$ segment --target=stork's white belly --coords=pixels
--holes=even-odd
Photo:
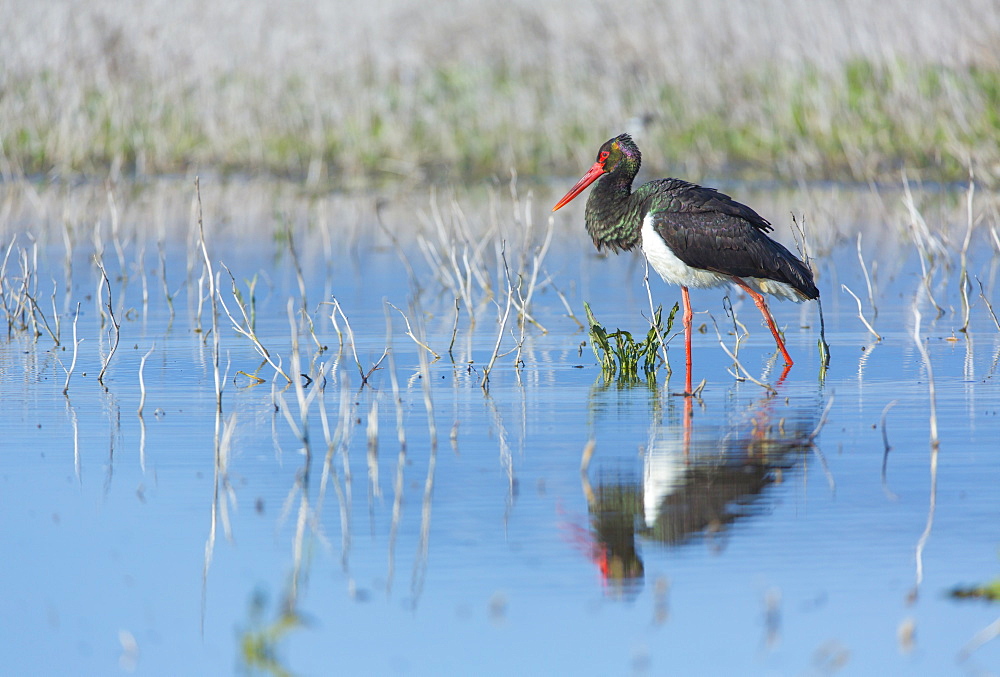
[[[644,218],[641,230],[641,246],[644,254],[652,268],[668,283],[691,287],[703,288],[720,286],[732,281],[730,277],[717,273],[688,266],[675,255],[655,230],[652,224],[652,216],[648,215]]]
[[[675,255],[653,228],[651,215],[644,218],[641,230],[641,248],[649,264],[661,277],[665,282],[687,287],[704,288],[718,287],[733,282],[731,276],[688,266]],[[780,299],[803,300],[803,296],[788,284],[768,279],[748,277],[742,279],[752,288],[761,293],[772,294]]]
[[[674,438],[658,439],[653,432],[644,460],[643,496],[644,504],[644,517],[646,526],[652,528],[659,515],[661,505],[665,499],[679,489],[683,484],[688,467],[688,463],[684,454],[683,441]]]

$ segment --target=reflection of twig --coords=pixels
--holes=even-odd
[[[826,423],[830,411],[834,402],[834,396],[831,394],[817,425],[807,438],[808,443],[812,446],[812,450],[819,460],[825,476],[832,492],[836,490],[835,481],[827,463],[824,455],[814,441]]]
[[[374,397],[368,414],[367,427],[367,439],[368,445],[367,456],[367,460],[369,480],[369,497],[370,503],[373,498],[381,499],[381,492],[379,484],[378,459],[378,400]],[[372,509],[371,503],[369,508]]]
[[[222,426],[222,410],[217,408],[215,420],[215,451],[213,496],[210,514],[210,528],[204,551],[201,604],[201,632],[204,633],[204,626],[207,596],[207,579],[213,556],[218,521],[221,519],[226,537],[231,541],[232,535],[228,514],[227,498],[235,502],[235,494],[229,485],[228,472],[229,449],[235,427],[236,413],[231,414],[228,421]]]
[[[997,638],[1000,634],[1000,617],[974,635],[972,639],[964,645],[958,655],[958,660],[963,661],[967,659],[969,655],[983,645]]]
[[[588,471],[590,462],[596,447],[596,440],[590,439],[585,446],[582,453],[580,470],[581,476],[581,482],[584,495],[587,501],[588,505],[594,505],[596,502],[596,498],[589,480]]]
[[[395,405],[396,415],[397,434],[399,446],[394,484],[394,495],[388,543],[388,561],[386,579],[386,588],[387,594],[391,591],[395,568],[395,547],[401,516],[404,481],[404,472],[407,454],[407,444],[404,423],[404,408],[399,392],[399,388],[394,357],[394,352],[390,350],[389,355],[389,370],[393,401]],[[387,309],[385,312],[387,328],[387,346],[391,340],[392,328],[391,318]]]
[[[335,432],[331,438],[323,396],[323,389],[319,390],[321,420],[327,445],[317,502],[316,512],[320,514],[327,483],[332,478],[339,507],[341,526],[341,563],[345,573],[347,569],[351,542],[350,519],[350,477],[348,456],[354,410],[347,376],[342,374],[339,411],[339,418]],[[337,449],[341,449],[345,473],[343,489],[333,460]]]
[[[325,373],[326,365],[321,365],[316,379],[311,380],[311,390],[307,393],[302,377],[310,378],[302,372],[298,328],[295,319],[294,299],[289,297],[286,308],[291,336],[290,371],[297,377],[292,381],[298,407],[298,421],[295,420],[281,393],[278,394],[282,410],[290,427],[302,445],[303,466],[285,504],[290,508],[295,493],[299,494],[300,500],[293,543],[293,571],[291,579],[288,604],[290,608],[294,608],[297,602],[299,585],[302,575],[305,530],[309,515],[309,485],[311,462],[311,447],[308,426],[309,412],[313,399],[317,396],[322,380],[321,375]]]
[[[880,339],[876,339],[866,346],[862,346],[862,353],[858,361],[858,378],[859,382],[864,382],[864,373],[867,363],[870,359],[873,352],[880,345]]]
[[[427,472],[425,480],[421,511],[421,525],[411,584],[411,593],[415,607],[422,591],[426,574],[429,546],[431,511],[437,452],[437,432],[433,404],[431,396],[430,372],[426,354],[421,351],[418,356],[422,378],[422,386],[429,427],[430,445]]]
[[[913,337],[926,369],[928,378],[929,404],[929,410],[930,442],[932,452],[937,452],[939,445],[937,419],[936,412],[936,399],[934,379],[930,360],[925,347],[920,337],[920,333],[921,315],[918,309],[914,308],[914,317],[915,323]]]
[[[78,417],[75,409],[72,405],[70,399],[67,394],[66,399],[66,407],[70,415],[70,419],[73,431],[73,446],[74,468],[75,474],[78,482],[82,484],[80,447],[79,442],[79,432]]]
[[[915,323],[913,337],[927,371],[930,406],[929,420],[930,434],[930,447],[931,451],[930,466],[931,482],[927,520],[925,528],[918,541],[915,554],[916,564],[916,577],[913,595],[915,596],[923,577],[923,552],[932,529],[936,505],[936,491],[939,441],[937,424],[935,388],[933,374],[929,357],[920,336],[920,329],[921,315],[918,309],[914,307],[914,319]]]
[[[765,611],[764,615],[765,619],[765,644],[770,649],[777,645],[780,639],[781,617],[781,604],[782,598],[780,588],[773,587],[766,592],[764,599]]]
[[[882,489],[888,497],[894,500],[898,498],[896,494],[889,490],[887,484],[887,464],[889,453],[891,449],[888,438],[887,432],[886,421],[889,410],[897,404],[899,400],[893,400],[884,407],[880,420],[880,424],[884,446],[884,451],[881,472]]]
[[[484,394],[487,408],[490,414],[495,430],[499,446],[500,462],[507,476],[508,483],[506,500],[507,508],[505,512],[504,525],[506,529],[509,512],[514,500],[515,478],[513,457],[508,440],[508,433],[499,409],[487,390]]]
[[[831,394],[818,423],[814,429],[807,438],[808,443],[813,443],[815,439],[825,425],[834,401],[834,396]]]
[[[142,416],[146,395],[143,372],[146,361],[151,354],[155,349],[155,341],[149,350],[141,359],[140,363],[139,372],[140,400],[137,413],[141,419]]]
[[[916,576],[914,590],[915,595],[922,581],[923,575],[923,551],[929,538],[933,524],[936,505],[937,464],[938,456],[936,450],[932,452],[930,465],[931,479],[931,484],[927,520],[924,530],[918,540],[915,553],[916,567]]]

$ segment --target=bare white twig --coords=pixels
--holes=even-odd
[[[985,295],[982,283],[977,276],[977,282],[980,288],[980,295],[985,303],[990,314],[997,328],[1000,332],[1000,320],[998,320],[996,313],[995,313],[991,304]]]
[[[269,365],[289,383],[293,381],[271,357],[269,352],[259,340],[253,327],[254,323],[247,313],[246,307],[239,300],[239,296],[234,276],[225,263],[220,263],[229,275],[232,283],[233,294],[237,301],[236,305],[242,315],[243,323],[239,322],[233,315],[223,297],[219,293],[219,300],[233,327],[236,332],[248,338],[253,344],[258,353],[267,361]]]
[[[406,334],[419,346],[431,353],[435,360],[440,359],[440,355],[416,337],[413,332],[409,320],[403,311],[391,303],[386,301],[387,305],[397,311],[403,318],[407,326]],[[457,314],[456,316],[456,328],[457,326]],[[456,298],[456,305],[458,301]]]
[[[221,412],[222,406],[223,383],[220,371],[220,338],[218,328],[218,299],[221,298],[218,292],[218,280],[214,272],[208,252],[204,229],[202,210],[202,202],[200,192],[200,178],[195,176],[195,187],[196,212],[199,236],[200,248],[203,255],[205,270],[208,279],[210,302],[212,317],[213,351],[212,358],[217,410]]]
[[[861,242],[862,242],[862,233],[859,231],[857,238],[857,252],[859,263],[864,274],[868,293],[869,302],[872,309],[873,319],[877,319],[878,311],[876,306],[872,280],[867,267],[863,258]]]
[[[70,381],[72,375],[77,361],[79,343],[83,340],[77,340],[77,324],[80,312],[80,302],[78,302],[74,316],[73,325],[73,353],[70,366],[67,371],[67,375],[63,390],[65,396],[68,392]]]
[[[920,255],[919,259],[921,264],[923,284],[928,297],[940,316],[944,311],[934,298],[931,288],[931,279],[933,275],[933,269],[938,256],[943,256],[947,254],[947,250],[938,238],[934,237],[927,225],[915,202],[905,170],[902,174],[902,181],[904,193],[903,201],[910,215],[910,228]]]
[[[969,186],[967,192],[967,228],[960,254],[960,265],[959,286],[962,300],[963,318],[963,323],[960,331],[967,332],[970,320],[971,308],[968,292],[970,286],[968,270],[968,252],[975,223],[973,211],[973,201],[975,189],[973,170],[970,165],[969,170]]]
[[[845,291],[855,299],[858,307],[858,316],[869,331],[874,336],[877,341],[881,341],[882,337],[876,332],[872,326],[864,316],[861,302],[857,295],[845,284],[842,284],[842,290]]]
[[[720,345],[726,353],[734,362],[737,368],[741,370],[747,379],[770,392],[776,392],[772,386],[768,384],[758,380],[749,374],[745,367],[740,363],[736,355],[726,346],[714,317],[708,315],[712,320]],[[700,386],[697,390],[701,390]]]
[[[643,257],[644,265],[644,284],[647,294],[650,311],[650,324],[655,329],[660,346],[662,358],[669,378],[672,372],[668,359],[666,343],[663,336],[659,325],[656,321],[656,312],[653,303],[651,288],[649,282],[649,261],[645,256]]]
[[[111,295],[110,281],[108,277],[101,259],[97,257],[96,262],[102,274],[107,289],[108,297],[107,307],[113,327],[114,331],[112,347],[103,364],[98,377],[98,382],[104,387],[103,378],[110,362],[117,349],[120,338],[120,324],[115,317]]]
[[[513,290],[511,284],[509,272],[506,265],[506,257],[503,248],[503,243],[501,243],[501,256],[503,260],[506,273],[507,299],[505,308],[500,318],[500,324],[496,343],[490,360],[488,364],[484,369],[481,385],[485,390],[488,386],[490,373],[498,356],[499,351],[508,317],[510,313],[513,297]],[[497,306],[499,310],[499,304]]]
[[[353,357],[362,380],[366,381],[366,376],[357,353],[355,338],[349,321],[338,301],[335,297],[332,302],[328,302],[333,306],[330,316],[331,321],[339,337],[341,334],[340,327],[335,315],[339,313],[344,322],[352,350]],[[344,340],[341,338],[341,346]]]

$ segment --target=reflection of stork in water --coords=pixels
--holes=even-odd
[[[760,512],[761,499],[767,487],[781,481],[783,474],[799,462],[811,446],[810,437],[814,424],[812,417],[792,414],[779,423],[771,419],[768,400],[749,419],[733,427],[705,427],[698,429],[695,439],[677,433],[676,428],[657,426],[652,431],[644,459],[643,497],[645,537],[668,544],[679,543],[696,534],[721,532],[740,518]]]
[[[782,475],[800,462],[812,445],[811,436],[817,411],[785,411],[780,419],[774,418],[774,397],[754,403],[748,416],[732,424],[693,426],[692,398],[685,398],[681,421],[673,424],[655,422],[643,458],[642,482],[634,478],[601,478],[591,487],[586,470],[588,459],[585,454],[582,481],[591,519],[594,560],[598,563],[605,581],[624,593],[639,589],[645,569],[636,544],[636,537],[676,546],[698,535],[725,531],[743,517],[761,513],[768,486],[780,482]]]

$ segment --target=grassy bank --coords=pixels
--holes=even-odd
[[[161,173],[201,167],[305,176],[311,181],[356,186],[386,179],[463,179],[506,174],[509,167],[533,176],[577,174],[606,137],[627,129],[637,136],[651,171],[698,177],[708,174],[788,179],[897,179],[900,167],[927,179],[965,179],[971,163],[981,181],[995,183],[1000,172],[1000,20],[984,0],[963,0],[944,9],[929,1],[913,3],[852,0],[835,8],[762,4],[626,2],[580,8],[563,0],[540,7],[521,2],[499,7],[473,1],[415,10],[401,0],[362,9],[337,1],[326,5],[224,2],[211,9],[189,1],[161,7],[152,2],[137,2],[126,16],[115,2],[53,3],[43,9],[17,2],[0,33],[0,167],[6,174]]]

